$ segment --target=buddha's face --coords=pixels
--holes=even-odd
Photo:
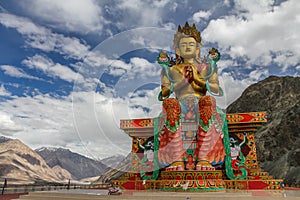
[[[195,58],[198,52],[197,44],[195,39],[192,37],[185,37],[181,39],[180,38],[179,45],[179,52],[181,57],[185,59]]]

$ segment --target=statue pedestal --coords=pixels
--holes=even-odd
[[[142,119],[137,119],[121,120],[121,127],[132,139],[132,155],[131,172],[127,172],[116,180],[112,181],[114,185],[119,187],[124,190],[150,190],[199,192],[210,191],[214,192],[223,191],[227,189],[234,189],[247,190],[251,189],[278,190],[282,189],[281,185],[284,180],[277,180],[266,172],[264,172],[259,168],[256,154],[255,133],[257,129],[267,122],[265,112],[253,112],[249,113],[245,113],[227,114],[228,130],[229,136],[239,147],[245,158],[245,168],[248,174],[245,180],[230,180],[225,173],[225,169],[219,170],[184,170],[180,171],[168,170],[165,168],[159,169],[159,174],[156,180],[142,180],[140,172],[143,167],[142,165],[142,161],[145,157],[146,150],[139,149],[139,144],[144,145],[154,135],[154,118]],[[237,157],[232,157],[232,161],[238,161]],[[234,175],[240,173],[239,171],[234,171]],[[190,142],[188,145],[193,146]]]
[[[173,192],[225,192],[226,190],[226,186],[221,170],[201,171],[194,170],[190,171],[161,171],[160,175],[157,180],[149,180],[143,181],[139,175],[140,174],[128,173],[125,174],[117,180],[112,181],[114,185],[119,187],[125,190],[157,190]]]
[[[202,171],[192,170],[190,171],[162,171],[159,178],[161,180],[160,189],[163,191],[178,191],[197,192],[206,191],[221,192],[226,191],[226,185],[223,179],[222,175],[222,171],[220,170]]]

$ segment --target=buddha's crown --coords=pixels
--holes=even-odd
[[[191,27],[187,21],[184,26],[185,27],[181,27],[179,24],[177,32],[175,35],[182,34],[182,33],[188,36],[189,36],[193,37],[196,41],[197,42],[201,44],[201,38],[200,31],[198,31],[195,24],[193,22],[193,24]]]

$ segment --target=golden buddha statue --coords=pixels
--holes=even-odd
[[[201,40],[200,32],[196,28],[194,23],[190,28],[187,22],[184,28],[179,27],[177,32],[174,36],[174,40],[173,47],[176,53],[176,65],[172,66],[169,73],[172,80],[177,80],[174,84],[174,91],[178,99],[191,95],[196,96],[200,98],[205,95],[206,91],[206,82],[205,77],[210,73],[212,73],[208,71],[208,64],[201,61],[200,56],[200,48],[202,47]],[[208,79],[209,86],[212,92],[217,93],[219,92],[219,87],[218,74],[216,69]],[[166,97],[170,94],[170,90],[171,80],[164,74],[162,74],[162,97]],[[216,53],[214,48],[211,53]],[[163,51],[162,55],[166,56]],[[190,31],[183,31],[187,29]]]
[[[218,73],[215,63],[220,57],[219,52],[213,48],[205,59],[201,60],[200,55],[202,46],[200,33],[196,28],[194,23],[191,27],[187,22],[184,27],[179,26],[177,31],[174,36],[173,47],[176,54],[175,62],[171,59],[163,51],[159,56],[158,61],[164,68],[161,74],[161,92],[158,98],[163,101],[163,113],[166,120],[165,127],[161,132],[159,138],[160,142],[158,156],[159,162],[170,170],[184,170],[185,160],[191,155],[186,153],[187,149],[191,149],[198,162],[197,169],[214,169],[213,165],[217,165],[223,162],[225,154],[222,139],[222,122],[221,118],[216,110],[216,103],[214,97],[203,98],[208,91],[213,94],[217,94],[222,93],[220,86],[219,88]],[[176,98],[168,98],[174,92]],[[187,147],[186,143],[194,147]],[[214,145],[218,145],[217,149]]]

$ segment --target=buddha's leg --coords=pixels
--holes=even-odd
[[[182,158],[185,152],[182,139],[180,125],[180,105],[177,99],[171,98],[167,98],[169,99],[164,100],[163,105],[164,113],[166,116],[166,122],[164,130],[159,139],[160,141],[159,151],[158,154],[159,162],[165,165],[173,164],[170,166],[178,170],[182,170],[184,165],[183,166]]]
[[[204,131],[201,127],[198,128],[197,141],[197,147],[195,152],[198,160],[197,167],[197,169],[205,170],[209,170],[213,169],[212,165],[211,164],[215,159],[218,156],[215,148],[218,140],[218,135],[215,130],[214,126],[212,126],[208,131]]]
[[[196,155],[198,159],[197,169],[213,169],[211,164],[216,165],[221,164],[224,160],[225,153],[224,152],[224,147],[222,139],[223,134],[222,131],[222,121],[219,113],[216,112],[216,102],[214,98],[210,96],[203,96],[199,101],[199,111],[200,115],[198,131],[197,138],[197,142]]]
[[[197,169],[208,170],[213,169],[211,163],[213,158],[212,157],[212,152],[214,148],[216,141],[215,142],[216,132],[213,122],[213,117],[216,112],[215,106],[215,100],[213,97],[209,96],[203,96],[199,101],[199,124],[197,136],[197,145],[195,154],[198,159]]]
[[[181,129],[179,129],[174,133],[167,131],[168,136],[169,140],[168,147],[170,149],[169,154],[171,158],[172,167],[177,169],[178,170],[183,170],[184,168],[184,164],[182,159],[185,153],[185,150],[183,144],[181,132]]]

